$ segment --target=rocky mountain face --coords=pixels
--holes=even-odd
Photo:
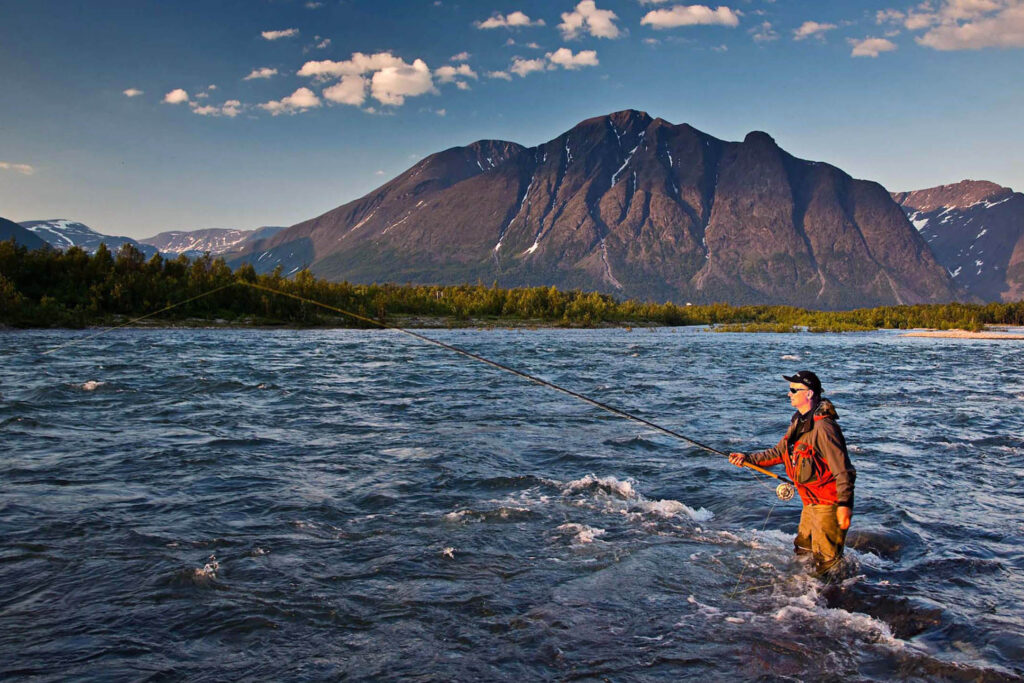
[[[17,244],[32,250],[46,247],[47,243],[33,233],[14,222],[4,218],[0,217],[0,241],[5,241],[13,239]]]
[[[1017,301],[1024,298],[1024,195],[991,182],[966,180],[958,183],[909,192],[894,193],[893,197],[928,244],[939,263],[947,269],[957,284],[970,294],[987,301]]]
[[[30,231],[53,247],[62,250],[77,246],[91,253],[95,252],[101,243],[105,243],[108,249],[115,254],[125,242],[131,244],[140,250],[147,258],[151,257],[157,252],[156,248],[141,243],[129,237],[103,235],[83,224],[65,219],[53,219],[21,222],[20,226]]]
[[[366,196],[262,240],[228,259],[231,264],[250,262],[263,272],[282,264],[287,274],[308,264],[315,274],[336,280],[434,283],[497,282],[502,286],[545,285],[603,291],[622,297],[687,302],[774,303],[829,308],[953,300],[958,294],[953,282],[885,189],[876,183],[858,180],[827,164],[800,160],[784,152],[766,133],[752,132],[741,142],[725,142],[686,125],[676,125],[630,110],[587,120],[547,143],[531,148],[504,141],[482,141],[434,154]]]
[[[203,229],[191,231],[174,231],[162,232],[155,236],[139,240],[142,243],[154,247],[163,254],[170,256],[184,254],[190,258],[201,256],[205,253],[216,255],[245,248],[249,242],[268,238],[285,228],[281,227],[266,226],[253,230],[219,229]]]

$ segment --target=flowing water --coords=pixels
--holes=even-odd
[[[162,679],[668,680],[1024,680],[1024,343],[907,338],[888,332],[841,335],[711,334],[694,329],[433,331],[432,336],[545,378],[723,449],[749,451],[775,444],[791,415],[781,372],[815,368],[839,411],[858,473],[855,517],[841,581],[823,586],[791,552],[800,502],[778,502],[771,480],[550,390],[390,331],[120,330],[48,356],[40,353],[88,333],[0,331],[0,677]]]

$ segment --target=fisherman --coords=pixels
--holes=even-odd
[[[822,386],[817,374],[808,370],[802,370],[791,376],[783,376],[789,383],[789,401],[796,411],[785,435],[773,448],[747,455],[736,452],[730,454],[730,462],[738,467],[747,463],[768,467],[782,463],[790,479],[795,483],[803,505],[798,531],[794,541],[794,551],[799,554],[813,553],[819,575],[825,574],[839,563],[842,557],[845,539],[851,523],[856,472],[849,458],[844,436],[837,423],[838,415],[831,402],[822,396]]]

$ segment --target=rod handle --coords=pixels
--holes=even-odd
[[[745,461],[742,465],[765,475],[787,483],[792,485],[793,483],[786,477],[777,474],[759,466]]]

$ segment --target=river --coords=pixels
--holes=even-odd
[[[1024,680],[1024,342],[905,338],[889,331],[849,334],[713,334],[692,328],[579,330],[438,330],[426,334],[552,381],[725,450],[756,450],[775,444],[791,416],[782,372],[815,369],[839,412],[858,474],[854,519],[841,580],[824,586],[790,552],[800,501],[779,502],[772,480],[568,397],[392,331],[207,330],[183,329],[121,330],[43,355],[88,331],[1,331],[0,339],[0,676],[17,678],[457,680]]]

